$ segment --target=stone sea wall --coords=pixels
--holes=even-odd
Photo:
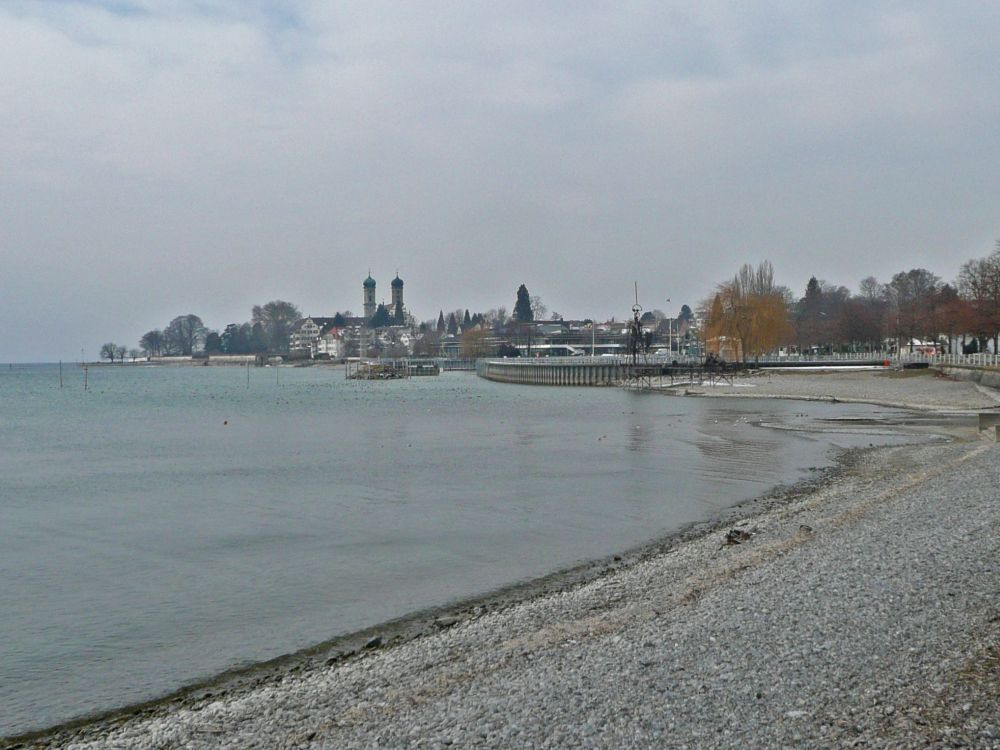
[[[981,385],[993,388],[1000,388],[1000,369],[995,368],[954,365],[940,366],[940,370],[944,373],[959,380],[974,382]]]

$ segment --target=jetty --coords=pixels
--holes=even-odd
[[[425,376],[438,376],[442,370],[441,366],[434,360],[421,360],[400,359],[396,360],[348,360],[345,369],[345,378],[352,380],[391,380]]]
[[[893,363],[889,360],[878,358],[841,357],[798,359],[764,359],[747,362],[706,361],[699,359],[667,360],[652,356],[635,358],[625,356],[508,358],[479,360],[475,366],[478,377],[499,382],[532,385],[582,386],[619,386],[660,388],[689,383],[701,385],[723,383],[732,384],[732,377],[739,372],[760,369],[890,367]]]

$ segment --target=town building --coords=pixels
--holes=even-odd
[[[308,352],[309,357],[315,356],[320,338],[328,331],[336,326],[336,319],[332,317],[306,317],[294,323],[292,329],[289,340],[289,352],[295,354],[304,354]]]

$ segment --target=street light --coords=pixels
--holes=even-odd
[[[673,319],[668,315],[668,355],[673,359],[672,337]],[[672,299],[667,298],[666,303],[670,303]]]

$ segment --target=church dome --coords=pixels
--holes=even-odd
[[[401,288],[403,285],[403,281],[399,278],[397,273],[397,275],[391,282],[391,286],[394,288]]]
[[[376,282],[370,275],[363,281],[363,286],[367,288],[373,288],[376,286]]]

